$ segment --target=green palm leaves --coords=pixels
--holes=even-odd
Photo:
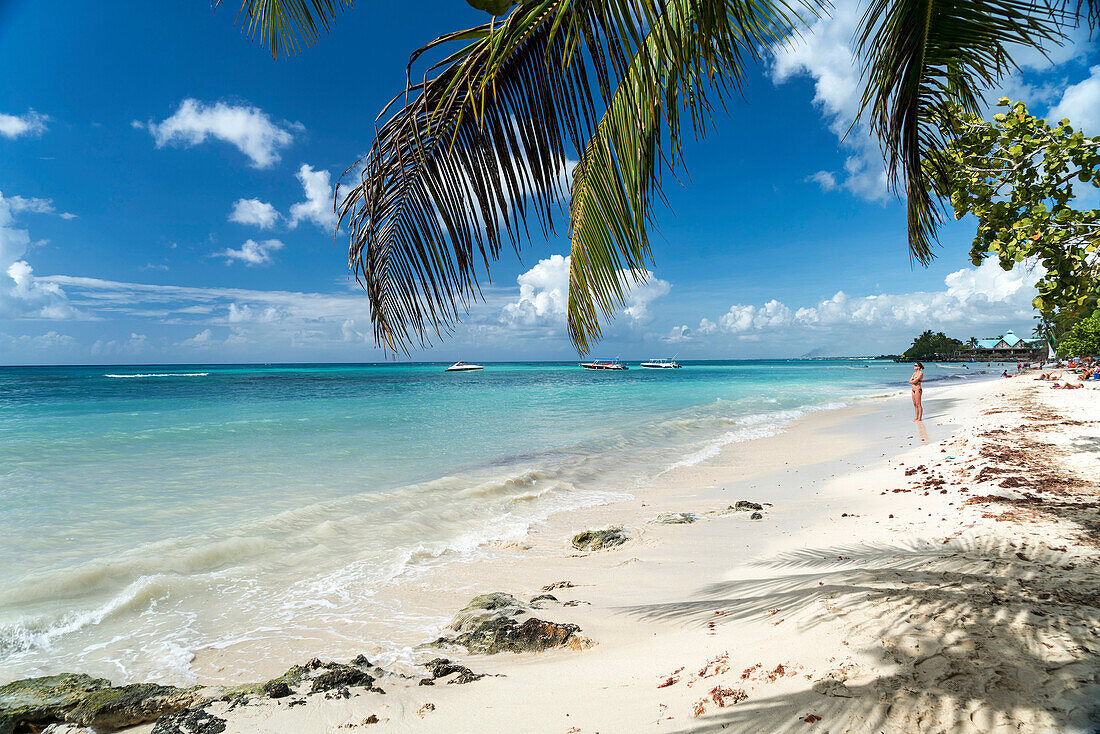
[[[910,255],[925,264],[931,259],[933,242],[942,213],[933,193],[935,179],[944,177],[943,163],[930,153],[943,145],[935,115],[948,103],[958,104],[968,111],[977,111],[982,94],[1014,68],[1011,51],[1026,47],[1034,48],[1061,41],[1061,17],[1048,6],[1027,0],[871,0],[863,19],[858,41],[865,60],[863,111],[869,114],[870,128],[882,143],[893,187],[903,189],[907,200]]]
[[[480,294],[479,277],[506,245],[518,251],[528,238],[528,220],[535,220],[544,234],[552,232],[567,195],[572,257],[568,317],[571,338],[582,354],[600,333],[599,318],[609,316],[623,303],[625,280],[643,278],[649,253],[647,234],[653,197],[661,195],[661,169],[678,165],[681,148],[680,112],[687,111],[694,132],[702,135],[710,110],[709,96],[721,97],[739,85],[747,61],[792,32],[787,6],[767,0],[527,0],[501,21],[444,37],[415,53],[410,65],[425,53],[447,53],[418,83],[410,83],[400,108],[386,119],[362,165],[362,174],[339,203],[339,214],[351,233],[350,264],[370,300],[375,338],[392,349],[403,350],[450,330],[471,298]],[[573,153],[578,157],[568,191],[564,179]]]
[[[258,35],[261,44],[269,49],[274,57],[297,53],[302,45],[311,46],[320,35],[318,26],[328,33],[330,22],[336,18],[337,10],[352,6],[353,0],[242,0],[237,20],[249,37],[254,39]],[[221,0],[214,0],[214,6],[220,4]]]

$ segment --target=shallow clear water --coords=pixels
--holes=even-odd
[[[593,373],[569,364],[491,364],[482,372],[447,374],[441,365],[316,365],[0,368],[0,681],[76,668],[122,680],[150,679],[189,682],[191,653],[246,639],[311,636],[321,629],[396,613],[370,602],[381,586],[405,582],[421,569],[484,551],[487,541],[517,539],[555,511],[617,500],[670,466],[703,460],[725,443],[770,435],[804,413],[903,385],[912,368],[885,362],[691,362],[683,369]],[[962,374],[958,368],[929,366],[928,379]]]

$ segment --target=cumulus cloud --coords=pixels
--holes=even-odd
[[[864,124],[851,127],[860,110],[862,89],[860,64],[856,50],[857,30],[867,4],[861,0],[837,0],[828,13],[814,22],[809,32],[792,38],[777,51],[771,62],[770,75],[776,85],[797,77],[811,77],[814,82],[814,103],[821,111],[830,130],[841,140],[846,156],[842,171],[821,171],[807,178],[827,191],[842,188],[867,201],[881,201],[889,198],[888,182],[881,149]],[[987,99],[994,100],[1004,96],[1033,101],[1044,100],[1058,89],[1053,83],[1039,86],[1025,82],[1024,73],[1032,71],[1043,72],[1083,57],[1090,47],[1087,24],[1082,28],[1068,29],[1069,40],[1061,46],[1051,45],[1045,53],[1034,49],[1015,48],[1010,50],[1020,71],[1005,77],[998,88],[989,92]],[[1095,90],[1087,80],[1074,95],[1080,102],[1068,101],[1081,116],[1100,114],[1100,79]]]
[[[838,185],[836,177],[833,173],[827,171],[821,170],[807,177],[807,181],[811,181],[817,183],[823,191],[829,192],[837,189]]]
[[[1100,135],[1100,64],[1090,68],[1090,76],[1079,83],[1066,88],[1060,100],[1050,111],[1048,117],[1053,123],[1068,117],[1076,130],[1082,130],[1087,135],[1095,136]]]
[[[352,319],[345,319],[341,326],[341,333],[344,341],[349,342],[366,341],[366,336],[361,332],[356,329],[356,322]]]
[[[873,201],[886,199],[889,195],[882,154],[877,143],[862,124],[848,131],[860,108],[861,91],[860,70],[853,39],[863,11],[859,0],[838,0],[832,7],[831,12],[816,21],[809,32],[799,37],[793,37],[776,52],[770,69],[773,82],[779,85],[798,76],[808,76],[814,79],[814,102],[821,110],[831,131],[844,141],[843,145],[848,154],[842,172],[819,171],[808,178],[828,191],[841,187],[862,198]]]
[[[305,201],[292,205],[289,212],[289,227],[294,228],[302,221],[311,222],[323,230],[334,231],[337,220],[333,205],[333,190],[329,172],[324,170],[315,170],[310,166],[303,163],[296,176],[304,189]]]
[[[153,136],[158,148],[173,144],[189,147],[201,144],[211,137],[232,145],[249,158],[256,168],[268,168],[280,160],[280,150],[290,145],[293,140],[292,130],[303,129],[297,124],[278,124],[258,107],[231,105],[221,102],[210,105],[191,98],[182,101],[176,112],[158,124],[151,120],[147,123],[134,122],[134,127],[148,130]]]
[[[227,321],[231,323],[271,323],[279,320],[284,317],[284,313],[274,306],[260,307],[253,307],[247,304],[239,304],[235,302],[229,305]]]
[[[668,333],[660,338],[661,340],[672,344],[688,341],[692,338],[692,330],[687,325],[673,326]]]
[[[129,339],[114,339],[108,340],[100,339],[95,341],[90,348],[91,355],[98,357],[123,356],[136,356],[147,352],[148,339],[145,334],[131,332]]]
[[[180,346],[189,347],[196,347],[205,348],[211,346],[214,339],[211,329],[204,329],[193,336],[180,342]]]
[[[0,346],[13,353],[15,363],[22,363],[21,357],[28,357],[42,353],[52,353],[55,357],[60,350],[67,350],[78,343],[70,336],[51,330],[43,334],[35,336],[23,335],[16,337],[0,333]]]
[[[9,209],[12,215],[24,212],[39,214],[53,214],[57,213],[52,199],[36,197],[24,197],[17,195],[7,197]],[[66,212],[58,214],[62,219],[70,220],[76,218],[76,215]]]
[[[30,240],[28,231],[16,226],[14,216],[17,207],[11,202],[19,198],[6,199],[0,192],[0,318],[28,318],[65,319],[77,317],[78,313],[69,303],[63,290],[59,285],[36,278],[31,265],[24,259]],[[40,200],[20,199],[23,212],[29,210],[27,202]]]
[[[37,135],[45,132],[49,118],[36,112],[32,109],[21,115],[13,115],[0,113],[0,136],[12,139],[28,135]]]
[[[249,239],[238,249],[228,248],[216,255],[226,258],[226,263],[231,264],[235,261],[240,261],[251,267],[272,262],[272,253],[283,248],[284,244],[280,240],[271,239],[260,242]]]
[[[570,257],[553,254],[550,258],[541,260],[531,269],[516,278],[521,292],[516,300],[505,305],[501,313],[501,321],[505,323],[531,326],[543,323],[557,323],[564,324],[568,301],[568,279]],[[621,313],[632,322],[643,322],[649,318],[648,310],[653,301],[668,293],[671,287],[669,283],[656,277],[647,270],[645,281],[631,285],[626,295],[626,303]],[[628,271],[621,271],[620,276],[625,283],[631,283],[632,277]]]
[[[265,229],[273,227],[279,219],[279,214],[273,205],[255,198],[249,199],[240,198],[235,202],[229,216],[229,221],[246,225],[250,225]]]
[[[1035,295],[1034,283],[1041,277],[1041,270],[1021,263],[1010,271],[1003,270],[995,259],[987,259],[978,268],[966,268],[946,275],[944,291],[873,295],[853,297],[841,291],[813,305],[794,309],[775,299],[761,305],[735,304],[719,318],[717,327],[710,329],[733,335],[746,335],[765,332],[784,335],[805,331],[834,331],[875,329],[969,327],[977,323],[1017,323],[1030,320],[1034,314],[1031,301]]]

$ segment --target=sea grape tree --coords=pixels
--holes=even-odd
[[[1039,263],[1045,271],[1036,285],[1039,292],[1033,303],[1046,320],[1054,322],[1057,331],[1095,310],[1100,292],[1100,264],[1096,248],[1100,242],[1100,209],[1077,207],[1077,201],[1100,193],[1100,137],[1090,137],[1075,129],[1067,118],[1052,124],[1029,113],[1024,103],[1001,98],[997,106],[1007,109],[988,121],[949,105],[940,114],[940,127],[949,144],[930,153],[925,163],[942,173],[935,177],[937,195],[950,199],[957,220],[971,213],[979,220],[970,255],[975,266],[988,256],[996,256],[1006,271],[1024,260]]]

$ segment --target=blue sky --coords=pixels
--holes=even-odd
[[[347,273],[345,236],[332,234],[332,184],[370,146],[376,113],[402,86],[408,53],[437,35],[482,21],[462,0],[358,3],[313,49],[279,62],[236,30],[234,0],[212,13],[209,2],[74,2],[57,9],[28,0],[0,2],[0,176],[0,364],[291,361],[377,361],[386,356],[371,342],[367,302]],[[669,208],[658,210],[652,276],[609,327],[598,353],[631,358],[670,353],[686,358],[789,357],[817,349],[837,355],[899,351],[923,328],[943,329],[962,338],[1032,328],[1029,304],[1034,273],[971,266],[967,256],[973,221],[947,226],[933,266],[912,268],[906,251],[903,207],[886,192],[879,153],[859,128],[840,143],[858,104],[858,73],[851,61],[851,38],[860,6],[839,1],[833,17],[752,74],[743,94],[686,153],[690,177],[668,183]],[[565,226],[556,237],[531,241],[520,261],[506,252],[485,295],[450,340],[414,354],[419,360],[574,358],[564,330]],[[1027,100],[1037,112],[1068,116],[1087,132],[1100,132],[1100,52],[1083,31],[1073,44],[1021,58],[1024,70],[1004,81],[1004,93]]]

